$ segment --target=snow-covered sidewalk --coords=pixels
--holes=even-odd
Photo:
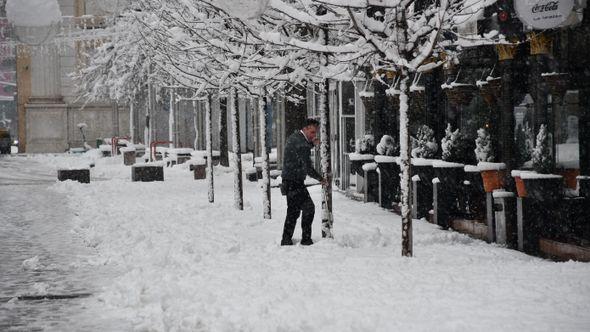
[[[590,324],[590,264],[570,262],[555,263],[475,240],[421,221],[416,221],[414,227],[415,258],[401,258],[401,222],[398,216],[381,209],[376,205],[352,201],[339,194],[334,195],[334,240],[321,240],[320,221],[320,191],[318,187],[309,188],[317,207],[312,246],[279,247],[286,205],[277,188],[272,191],[272,220],[263,220],[260,188],[255,183],[245,182],[244,212],[233,209],[233,176],[227,169],[216,168],[216,203],[208,204],[206,182],[193,180],[190,172],[181,165],[165,169],[165,183],[131,183],[129,168],[123,166],[120,158],[98,159],[92,174],[96,180],[89,185],[67,182],[53,184],[51,190],[68,197],[67,206],[77,212],[71,227],[102,259],[121,273],[100,292],[84,301],[89,310],[100,317],[115,312],[128,318],[135,329],[145,331],[378,331],[413,330],[459,331],[486,330],[518,331],[587,330]],[[53,164],[68,163],[70,156],[54,157],[38,156],[36,160],[49,160]],[[294,239],[300,240],[299,224]]]

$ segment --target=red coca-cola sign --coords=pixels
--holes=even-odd
[[[519,0],[514,2],[515,9],[521,21],[526,25],[535,29],[549,29],[561,26],[567,21],[574,8],[574,0]]]

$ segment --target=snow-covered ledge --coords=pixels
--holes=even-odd
[[[399,159],[399,157],[393,156],[375,155],[374,160],[378,163],[398,163]]]
[[[562,178],[564,177],[560,175],[550,174],[542,174],[534,172],[521,172],[519,176],[523,179],[555,179]]]
[[[460,163],[456,163],[444,161],[437,161],[439,160],[432,162],[432,166],[435,168],[463,168],[464,170],[465,165]]]
[[[136,152],[136,149],[133,145],[132,147],[126,146],[128,147],[123,147],[119,148],[119,149],[121,153],[132,152]]]
[[[415,158],[412,158],[411,161],[412,165],[417,166],[432,166],[433,162],[438,161],[434,159]]]
[[[501,189],[495,189],[492,194],[493,198],[512,198],[516,196],[515,193],[506,191],[507,190]]]
[[[465,165],[464,167],[464,171],[468,173],[479,173],[480,171],[479,167],[474,165]]]
[[[352,161],[363,161],[374,160],[374,156],[375,155],[369,154],[350,153],[349,154],[349,159]]]
[[[378,165],[377,163],[367,163],[362,166],[363,171],[367,172],[371,171],[375,171],[377,169]]]
[[[506,169],[506,164],[504,163],[499,163],[483,162],[479,162],[477,166],[478,167],[480,171],[498,171]]]

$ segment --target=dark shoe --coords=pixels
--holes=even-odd
[[[301,241],[301,245],[306,246],[313,245],[313,242],[311,238],[307,238],[309,239],[302,239]]]
[[[293,245],[293,243],[291,239],[286,239],[288,240],[283,239],[281,242],[281,246],[289,246]]]

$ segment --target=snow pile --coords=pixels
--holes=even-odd
[[[334,194],[335,240],[321,239],[321,224],[318,219],[321,209],[321,187],[308,188],[316,206],[316,219],[313,225],[313,247],[279,247],[286,206],[285,200],[276,189],[272,190],[273,221],[263,220],[260,189],[256,183],[244,182],[244,211],[236,211],[228,202],[233,202],[233,175],[222,168],[215,168],[215,203],[208,204],[206,182],[192,180],[192,173],[176,168],[166,169],[166,182],[150,183],[130,183],[128,168],[124,167],[119,158],[103,158],[98,160],[95,172],[103,174],[104,180],[85,185],[61,182],[52,185],[51,189],[67,196],[67,206],[77,213],[70,216],[73,229],[97,254],[96,260],[117,268],[117,275],[93,296],[79,301],[96,317],[106,318],[124,313],[135,330],[166,331],[296,331],[472,330],[485,325],[504,331],[543,330],[584,330],[590,322],[590,286],[587,281],[590,265],[581,263],[555,263],[485,243],[422,221],[413,222],[415,257],[408,259],[400,256],[401,222],[399,217],[374,205],[353,201],[338,193]],[[299,242],[301,232],[297,229],[294,242]],[[109,177],[120,173],[127,175],[123,178]]]
[[[52,25],[60,22],[62,16],[59,5],[57,0],[7,0],[6,5],[6,14],[9,22],[16,26],[25,27],[43,27]]]

